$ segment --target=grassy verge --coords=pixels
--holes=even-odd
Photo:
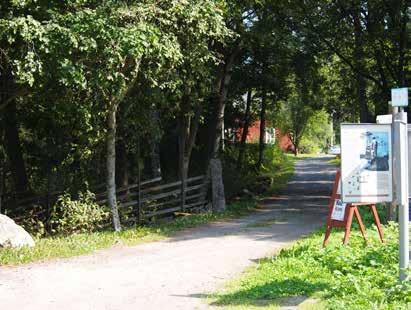
[[[411,309],[411,283],[405,284],[398,283],[398,229],[395,224],[385,226],[386,241],[385,245],[380,243],[375,229],[368,229],[369,242],[366,246],[358,232],[354,232],[348,246],[342,246],[341,241],[343,236],[343,232],[332,233],[330,243],[326,248],[322,248],[323,231],[321,230],[283,250],[278,255],[261,260],[257,265],[246,272],[240,279],[233,282],[222,292],[212,297],[213,304],[235,309],[275,309],[280,306],[289,305],[297,306],[301,309]]]
[[[14,265],[57,258],[70,257],[90,253],[97,250],[111,247],[117,245],[125,245],[130,246],[139,244],[145,242],[161,240],[171,236],[176,233],[185,229],[194,227],[211,222],[216,220],[233,218],[245,215],[254,210],[256,206],[256,202],[252,201],[239,201],[229,205],[226,211],[218,214],[207,213],[197,214],[181,217],[169,222],[151,226],[143,226],[126,229],[118,233],[111,231],[106,231],[69,235],[71,236],[59,236],[42,238],[35,240],[37,245],[33,248],[9,249],[0,249],[0,265]]]
[[[299,159],[294,156],[285,156],[281,163],[278,169],[270,169],[267,173],[274,181],[269,190],[269,194],[277,193],[284,188],[293,175],[295,170],[295,162]]]
[[[299,153],[296,157],[295,155],[291,153],[287,153],[287,156],[291,158],[293,158],[297,160],[300,160],[306,158],[311,158],[320,156],[322,154],[308,153]]]
[[[339,166],[341,165],[341,159],[340,157],[336,157],[332,159],[329,161],[329,163],[334,165]]]

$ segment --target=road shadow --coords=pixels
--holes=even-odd
[[[239,236],[257,241],[262,240],[274,239],[279,242],[289,242],[300,235],[314,230],[325,223],[328,209],[327,207],[335,173],[337,168],[329,163],[330,157],[302,159],[296,163],[296,173],[285,189],[278,195],[261,199],[259,203],[260,207],[252,214],[238,219],[217,222],[182,232],[169,239],[168,242],[177,242],[205,238],[218,238],[224,236]]]

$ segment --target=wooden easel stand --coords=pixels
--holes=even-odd
[[[374,220],[378,231],[381,242],[384,242],[383,237],[384,237],[382,228],[376,207],[375,203],[356,203],[348,204],[346,207],[344,219],[343,221],[333,220],[332,217],[334,206],[336,200],[340,199],[340,195],[337,193],[339,184],[341,177],[341,173],[339,169],[336,174],[331,196],[329,202],[328,209],[329,209],[325,234],[323,246],[327,245],[332,228],[341,227],[345,229],[345,232],[343,240],[344,245],[348,244],[349,239],[351,231],[352,222],[354,215],[358,223],[361,233],[365,241],[367,241],[364,224],[363,224],[358,208],[360,206],[369,206],[373,215]]]

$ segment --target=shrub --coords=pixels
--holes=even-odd
[[[78,200],[72,200],[70,194],[66,193],[60,196],[52,209],[50,219],[51,233],[66,234],[90,232],[100,228],[104,222],[108,219],[109,214],[103,207],[98,205],[95,201],[95,195],[89,191],[80,194]]]
[[[39,212],[43,209],[42,208],[41,206],[36,205],[29,211],[28,212],[27,216],[25,216],[21,223],[21,226],[33,236],[38,238],[44,236],[46,233],[45,225],[43,219],[39,216]]]
[[[237,169],[238,148],[234,145],[227,147],[223,155],[223,174],[226,196],[230,198],[240,194],[246,189],[256,194],[260,194],[270,188],[272,183],[286,183],[286,178],[292,175],[292,171],[284,175],[285,170],[288,170],[289,166],[287,157],[277,144],[273,145],[266,145],[264,153],[264,160],[260,170],[255,169],[258,158],[259,145],[250,143],[246,145],[243,163],[241,169]]]

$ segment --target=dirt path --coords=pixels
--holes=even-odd
[[[325,222],[327,195],[329,194],[335,169],[327,163],[328,157],[297,161],[295,176],[281,196],[266,199],[263,203],[265,207],[254,214],[240,219],[226,222],[219,222],[183,232],[175,237],[165,241],[144,244],[135,247],[117,248],[100,251],[92,255],[10,268],[4,267],[0,268],[0,308],[9,310],[54,309],[64,310],[147,309],[204,309],[209,308],[200,297],[216,289],[229,279],[237,275],[257,259],[273,253],[290,242],[312,231]]]

